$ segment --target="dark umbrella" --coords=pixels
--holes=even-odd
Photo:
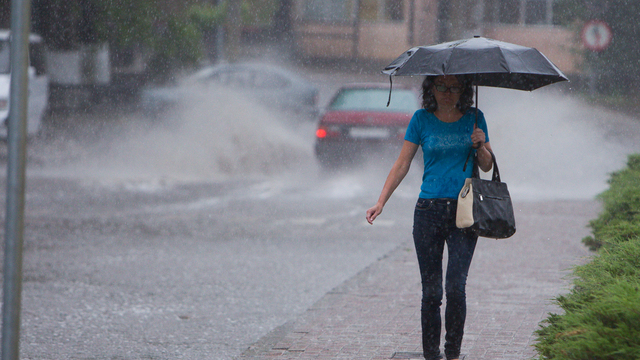
[[[416,75],[472,75],[473,85],[508,88],[522,90],[533,90],[557,82],[569,80],[555,65],[536,49],[477,36],[470,39],[459,40],[430,46],[419,46],[408,50],[386,67],[382,72],[391,76]]]
[[[385,68],[382,73],[390,75],[390,83],[393,76],[406,76],[416,75],[429,76],[452,75],[471,75],[472,84],[476,86],[476,123],[477,121],[478,86],[485,86],[506,88],[530,91],[559,81],[568,81],[567,77],[545,56],[536,49],[477,36],[473,38],[454,41],[428,46],[420,46],[409,49]],[[388,106],[391,99],[391,88],[390,90]]]

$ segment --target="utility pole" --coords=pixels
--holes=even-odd
[[[6,203],[4,266],[1,360],[19,360],[20,321],[22,282],[22,266],[23,246],[26,162],[26,124],[28,89],[29,43],[31,0],[13,0],[11,5],[11,26],[10,53],[11,73],[10,96],[10,112],[8,122],[7,196]]]

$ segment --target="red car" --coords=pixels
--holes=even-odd
[[[334,167],[347,163],[354,163],[366,157],[375,160],[386,155],[395,159],[402,144],[407,127],[413,114],[420,106],[418,94],[414,89],[408,87],[394,86],[390,103],[388,108],[389,84],[355,84],[345,85],[337,91],[320,119],[316,133],[315,153],[321,164],[326,167]]]

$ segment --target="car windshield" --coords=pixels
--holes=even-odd
[[[8,41],[0,41],[0,73],[2,73],[6,74],[10,72],[10,55],[9,51],[10,47]]]
[[[416,95],[412,90],[400,89],[393,90],[390,103],[388,107],[387,106],[389,91],[385,89],[343,89],[336,97],[330,106],[331,109],[336,110],[373,111],[378,111],[401,112],[412,113],[418,109],[418,103]]]

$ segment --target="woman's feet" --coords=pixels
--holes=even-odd
[[[465,360],[466,356],[467,355],[460,355],[460,356],[455,358],[451,358],[447,357],[446,360]]]
[[[437,354],[439,355],[431,356],[426,356],[425,354],[425,359],[428,360],[442,360],[446,358],[444,354],[442,353]]]

